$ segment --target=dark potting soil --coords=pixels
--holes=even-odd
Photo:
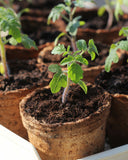
[[[96,79],[96,84],[100,85],[102,87],[110,93],[113,94],[117,93],[122,94],[128,94],[128,65],[124,65],[120,67],[115,69],[112,71],[111,71],[108,73],[104,71],[100,73]]]
[[[19,11],[25,8],[34,9],[42,10],[45,9],[49,9],[54,8],[52,7],[58,4],[64,0],[44,0],[47,2],[45,2],[42,0],[36,0],[32,1],[35,3],[28,2],[25,0],[20,1],[16,0],[15,1],[14,5],[15,4],[16,4],[18,8]]]
[[[82,89],[78,86],[74,86],[70,87],[69,94],[67,98],[67,102],[64,104],[63,105],[61,101],[62,99],[62,94],[63,90],[62,89],[59,93],[53,94],[51,93],[50,89],[38,90],[35,94],[35,95],[30,98],[27,102],[25,106],[25,112],[41,122],[45,122],[44,121],[49,124],[58,123],[62,123],[67,122],[76,121],[80,119],[84,118],[92,114],[100,108],[100,112],[104,108],[100,106],[107,104],[106,103],[106,99],[108,99],[108,95],[103,94],[103,90],[99,87],[95,87],[90,85],[88,85],[88,93],[86,96]]]
[[[56,26],[57,25],[53,24],[47,25],[47,20],[45,19],[39,18],[35,18],[25,17],[21,19],[22,28],[22,32],[28,35],[31,39],[35,41],[38,46],[46,43],[47,42],[53,42],[55,39],[60,33],[60,32]]]
[[[30,38],[34,40],[35,41],[37,46],[44,44],[48,42],[53,42],[55,39],[60,33],[59,31],[54,31],[52,32],[43,30],[41,31],[37,30],[39,31],[36,31],[32,33],[27,33],[26,31],[26,34],[28,34]]]
[[[10,74],[9,79],[5,78],[4,79],[2,75],[0,75],[0,91],[8,91],[18,89],[26,88],[30,88],[34,86],[38,87],[36,86],[43,84],[44,84],[45,81],[49,81],[50,80],[48,76],[48,69],[46,65],[44,65],[40,66],[40,69],[36,66],[37,63],[35,59],[31,60],[25,60],[13,62],[9,63],[10,70]],[[41,71],[39,70],[41,69]]]

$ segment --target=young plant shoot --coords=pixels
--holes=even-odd
[[[0,0],[0,3],[6,8],[14,9],[13,8],[14,0],[5,0],[7,1],[3,0]],[[20,20],[21,15],[26,12],[29,12],[29,8],[25,8],[23,9],[17,13],[17,16]],[[29,2],[31,2],[31,0],[26,0]],[[19,0],[17,1],[21,1],[23,0]]]
[[[17,15],[12,9],[8,8],[0,7],[0,49],[1,59],[2,63],[0,63],[0,70],[2,75],[4,72],[4,75],[7,79],[9,76],[9,70],[7,66],[6,56],[5,45],[5,44],[10,43],[12,45],[17,45],[19,43],[23,44],[24,47],[30,49],[28,48],[35,47],[33,48],[37,49],[37,47],[34,41],[29,38],[26,34],[21,33],[21,24]]]
[[[59,65],[55,64],[53,64],[49,66],[49,70],[54,73],[55,73],[50,83],[51,91],[52,93],[56,93],[60,91],[61,87],[65,88],[62,97],[62,103],[65,103],[68,94],[69,88],[72,82],[80,85],[80,86],[84,91],[86,95],[87,91],[87,87],[86,84],[80,79],[83,79],[83,71],[80,64],[88,65],[88,60],[82,56],[87,51],[91,56],[91,60],[94,60],[96,55],[98,52],[93,40],[89,40],[88,45],[87,44],[85,40],[80,40],[76,41],[77,32],[78,28],[79,27],[85,24],[85,22],[81,21],[80,20],[81,16],[75,17],[74,16],[77,7],[83,7],[83,2],[87,1],[85,0],[73,0],[75,1],[68,0],[64,0],[64,4],[59,4],[53,8],[48,18],[48,23],[50,23],[51,18],[53,22],[54,22],[61,17],[62,18],[67,22],[66,31],[62,33],[56,38],[55,42],[56,46],[54,48],[51,53],[54,54],[63,54],[64,58],[60,63],[61,66],[67,65],[67,70],[63,71]],[[63,36],[67,36],[71,43],[71,47],[70,45],[66,48],[63,44],[59,44],[57,45],[59,38]],[[67,15],[62,13],[64,12],[62,11],[66,11]]]
[[[120,49],[127,51],[128,51],[128,27],[124,27],[120,30],[119,35],[121,36],[122,34],[125,38],[126,36],[126,40],[122,40],[116,43],[117,44],[112,44],[109,51],[109,55],[106,60],[105,63],[105,68],[106,72],[109,72],[111,68],[112,63],[118,63],[119,59],[118,55],[117,54],[117,50]]]
[[[110,29],[113,23],[114,17],[114,15],[117,21],[119,20],[119,15],[123,15],[122,5],[124,5],[128,6],[128,1],[126,0],[105,0],[105,5],[101,6],[98,10],[98,16],[103,16],[104,12],[107,11],[108,13],[108,19],[106,27],[106,29]],[[114,8],[114,13],[113,11]]]

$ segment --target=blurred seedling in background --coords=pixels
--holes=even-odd
[[[5,44],[10,43],[12,45],[18,45],[16,44],[21,43],[24,47],[30,49],[28,48],[35,47],[33,48],[37,49],[37,47],[34,41],[29,38],[28,35],[22,33],[21,30],[21,24],[18,16],[15,12],[15,11],[9,8],[0,7],[0,51],[1,57],[0,70],[1,74],[2,74],[7,78],[9,78],[9,67],[7,65],[6,55]]]
[[[122,7],[122,5],[124,5],[128,6],[128,1],[126,0],[105,0],[105,4],[98,9],[98,16],[103,16],[103,15],[105,12],[106,10],[108,14],[107,26],[106,24],[106,29],[110,29],[112,26],[114,20],[114,16],[118,22],[119,21],[119,17],[121,14],[121,17],[124,13]]]

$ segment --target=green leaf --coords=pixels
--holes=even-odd
[[[66,5],[65,10],[69,15],[71,11],[71,9],[68,5],[67,7]]]
[[[20,43],[21,43],[22,39],[21,34],[21,32],[19,28],[15,28],[15,29],[14,31],[15,23],[11,23],[13,24],[11,26],[10,24],[9,35],[12,35],[17,42]]]
[[[59,45],[55,46],[51,53],[54,54],[59,54],[59,55],[65,52],[66,50],[65,46],[62,44],[57,44]]]
[[[21,33],[20,28],[21,30],[21,25],[19,20],[16,14],[12,9],[8,8],[7,9],[2,7],[0,7],[0,27],[1,31],[5,31],[4,32],[8,31],[8,34],[15,38],[19,44],[21,41]]]
[[[87,85],[85,84],[86,83],[80,80],[78,83],[85,93],[86,95],[87,93]]]
[[[55,46],[56,46],[59,40],[62,36],[66,35],[67,34],[63,32],[61,33],[56,37],[55,42],[54,40]]]
[[[114,14],[117,21],[119,20],[119,15],[123,15],[123,11],[121,7],[122,3],[122,1],[121,0],[117,0],[115,5],[115,9]]]
[[[78,40],[76,43],[76,45],[79,51],[80,50],[86,51],[87,50],[87,46],[86,41],[81,39],[82,40]]]
[[[116,48],[119,48],[123,50],[128,51],[128,41],[127,40],[123,40],[119,42],[118,43],[118,47]]]
[[[90,41],[89,39],[88,47],[89,45],[88,52],[91,56],[91,57],[92,62],[95,58],[97,56],[95,55],[96,53],[98,56],[98,52],[97,48],[94,43],[93,39],[91,39]]]
[[[88,65],[88,60],[87,59],[82,57],[81,55],[77,55],[75,58],[76,61],[85,65]]]
[[[9,41],[12,45],[16,45],[17,43],[21,43],[27,48],[35,47],[37,50],[37,48],[34,41],[30,39],[27,35],[21,33],[21,24],[18,16],[15,12],[15,11],[9,8],[0,7],[0,30],[6,32],[4,33],[8,32],[9,37]],[[6,36],[8,38],[6,34],[5,39],[6,39]],[[4,42],[6,43],[8,41]]]
[[[67,77],[61,73],[60,72],[56,73],[53,77],[53,78],[50,83],[51,92],[54,93],[56,93],[60,91],[61,87],[64,87],[64,89],[67,85]]]
[[[72,21],[69,22],[66,28],[66,31],[69,32],[70,35],[75,36],[77,33],[78,28],[80,25],[79,20],[81,17],[82,16],[77,16],[79,17],[75,17]]]
[[[124,35],[122,36],[128,37],[128,27],[122,27],[120,31],[119,32],[119,36]]]
[[[15,44],[16,46],[18,42],[12,37],[9,39],[9,43],[15,46]]]
[[[70,45],[68,45],[67,49],[68,50],[64,52],[63,56],[65,56],[71,53],[70,49]]]
[[[23,44],[25,48],[30,49],[31,47],[35,47],[33,48],[38,49],[34,41],[27,36],[29,35],[23,34],[22,35],[22,44]]]
[[[119,59],[119,58],[116,52],[118,49],[122,49],[123,50],[128,51],[128,41],[127,40],[123,40],[115,44],[112,44],[109,51],[109,55],[106,60],[105,63],[105,69],[108,73],[109,72],[113,61],[113,63],[118,63]]]
[[[59,72],[61,73],[62,72],[61,67],[57,64],[51,64],[48,68],[48,70],[54,73]]]
[[[70,51],[70,47],[71,49],[70,45],[68,45],[67,50],[69,53]]]
[[[65,10],[65,5],[63,4],[59,4],[53,8],[50,13],[48,17],[48,22],[46,23],[50,24],[51,18],[54,23],[58,18],[59,20],[59,18],[61,14],[61,12]]]
[[[64,0],[65,4],[68,6],[72,5],[71,4],[71,0]]]
[[[80,65],[76,63],[72,63],[68,68],[68,76],[74,83],[78,83],[80,80],[81,79],[83,78],[83,71]]]
[[[67,57],[63,59],[60,63],[62,66],[65,65],[69,64],[70,63],[74,60],[74,57],[70,55],[67,56]]]
[[[99,15],[97,16],[101,16],[100,17],[104,15],[102,14],[104,14],[106,10],[105,6],[101,6],[98,10],[97,14]]]
[[[25,8],[21,10],[17,15],[19,19],[20,19],[23,13],[26,13],[30,11],[30,9],[29,8]]]
[[[4,71],[4,67],[2,62],[0,62],[0,74],[2,74],[2,76],[5,72]]]
[[[81,50],[78,50],[74,52],[73,55],[74,56],[76,56],[79,52],[80,54]]]
[[[79,21],[79,26],[84,26],[85,25],[85,21]]]
[[[106,60],[105,63],[105,68],[106,72],[109,72],[112,64],[112,62],[117,63],[119,60],[119,58],[116,52],[118,48],[115,44],[112,44],[109,51],[109,55]]]
[[[94,2],[91,0],[77,0],[73,1],[73,2],[76,7],[80,7],[81,8],[85,7],[84,3],[87,2]]]
[[[67,52],[66,50],[63,54],[63,56],[65,56],[69,54],[68,50]]]

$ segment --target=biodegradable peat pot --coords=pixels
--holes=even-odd
[[[82,66],[84,73],[84,80],[91,83],[94,83],[95,79],[100,73],[104,68],[105,61],[109,53],[109,49],[110,47],[108,45],[100,43],[96,43],[97,48],[99,52],[99,56],[96,57],[95,61],[91,61],[90,59],[90,55],[87,53],[86,52],[84,57],[89,61],[89,66]],[[49,65],[49,64],[54,63],[58,63],[58,65],[63,58],[63,55],[55,55],[51,54],[52,49],[54,48],[54,43],[51,43],[48,45],[43,49],[39,52],[37,59],[38,63],[45,63]],[[127,53],[122,50],[118,50],[117,53],[119,57],[119,62],[116,64],[112,64],[112,68],[116,68],[117,66],[121,66],[124,62],[126,58]],[[65,70],[65,68],[62,69]]]
[[[112,96],[112,105],[110,115],[108,121],[107,129],[107,133],[109,140],[110,145],[113,147],[119,146],[128,143],[128,75],[128,65],[127,65],[119,68],[115,69],[109,73],[103,72],[97,77],[96,82],[99,85],[109,92]]]
[[[37,50],[32,47],[31,49],[27,49],[22,46],[17,46],[5,45],[7,57],[8,60],[15,60],[13,59],[18,60],[24,60],[36,58],[38,57],[38,53],[44,48],[50,45],[48,44],[50,43],[46,43],[44,44],[43,44],[39,46],[38,45],[38,50]]]
[[[88,84],[88,93],[89,94],[85,95],[80,87],[74,86],[70,87],[70,89],[67,102],[64,104],[61,103],[61,97],[60,92],[62,95],[62,90],[58,93],[54,95],[50,92],[49,86],[41,89],[36,90],[30,94],[25,97],[20,103],[20,112],[24,126],[27,130],[30,142],[37,148],[41,156],[42,160],[54,160],[52,159],[59,160],[75,160],[79,158],[99,152],[104,149],[105,135],[106,121],[109,113],[110,107],[110,95],[99,87],[93,85]],[[74,93],[71,93],[73,89]],[[96,99],[93,101],[92,99]]]
[[[108,18],[107,11],[102,17],[98,17],[97,13],[98,9],[99,8],[91,9],[87,9],[81,8],[76,11],[76,16],[81,15],[83,20],[86,22],[85,26],[82,27],[78,29],[78,39],[85,39],[87,41],[92,38],[95,42],[101,42],[105,44],[109,44],[109,45],[118,40],[119,36],[119,30],[123,27],[128,25],[128,15],[126,14],[123,15],[123,17],[121,17],[119,22],[115,22],[117,21],[115,19],[112,26],[110,29],[105,29],[107,20]]]
[[[46,79],[44,78],[48,78],[47,67],[48,66],[44,66],[43,69],[45,70],[41,73],[39,69],[35,66],[35,62],[29,60],[28,62],[24,61],[18,61],[12,64],[10,64],[11,72],[12,73],[9,78],[10,79],[2,78],[4,77],[0,76],[0,123],[1,124],[15,133],[24,138],[27,139],[27,133],[25,129],[22,124],[19,111],[19,103],[24,96],[25,98],[25,96],[36,88],[48,85],[50,79]]]

